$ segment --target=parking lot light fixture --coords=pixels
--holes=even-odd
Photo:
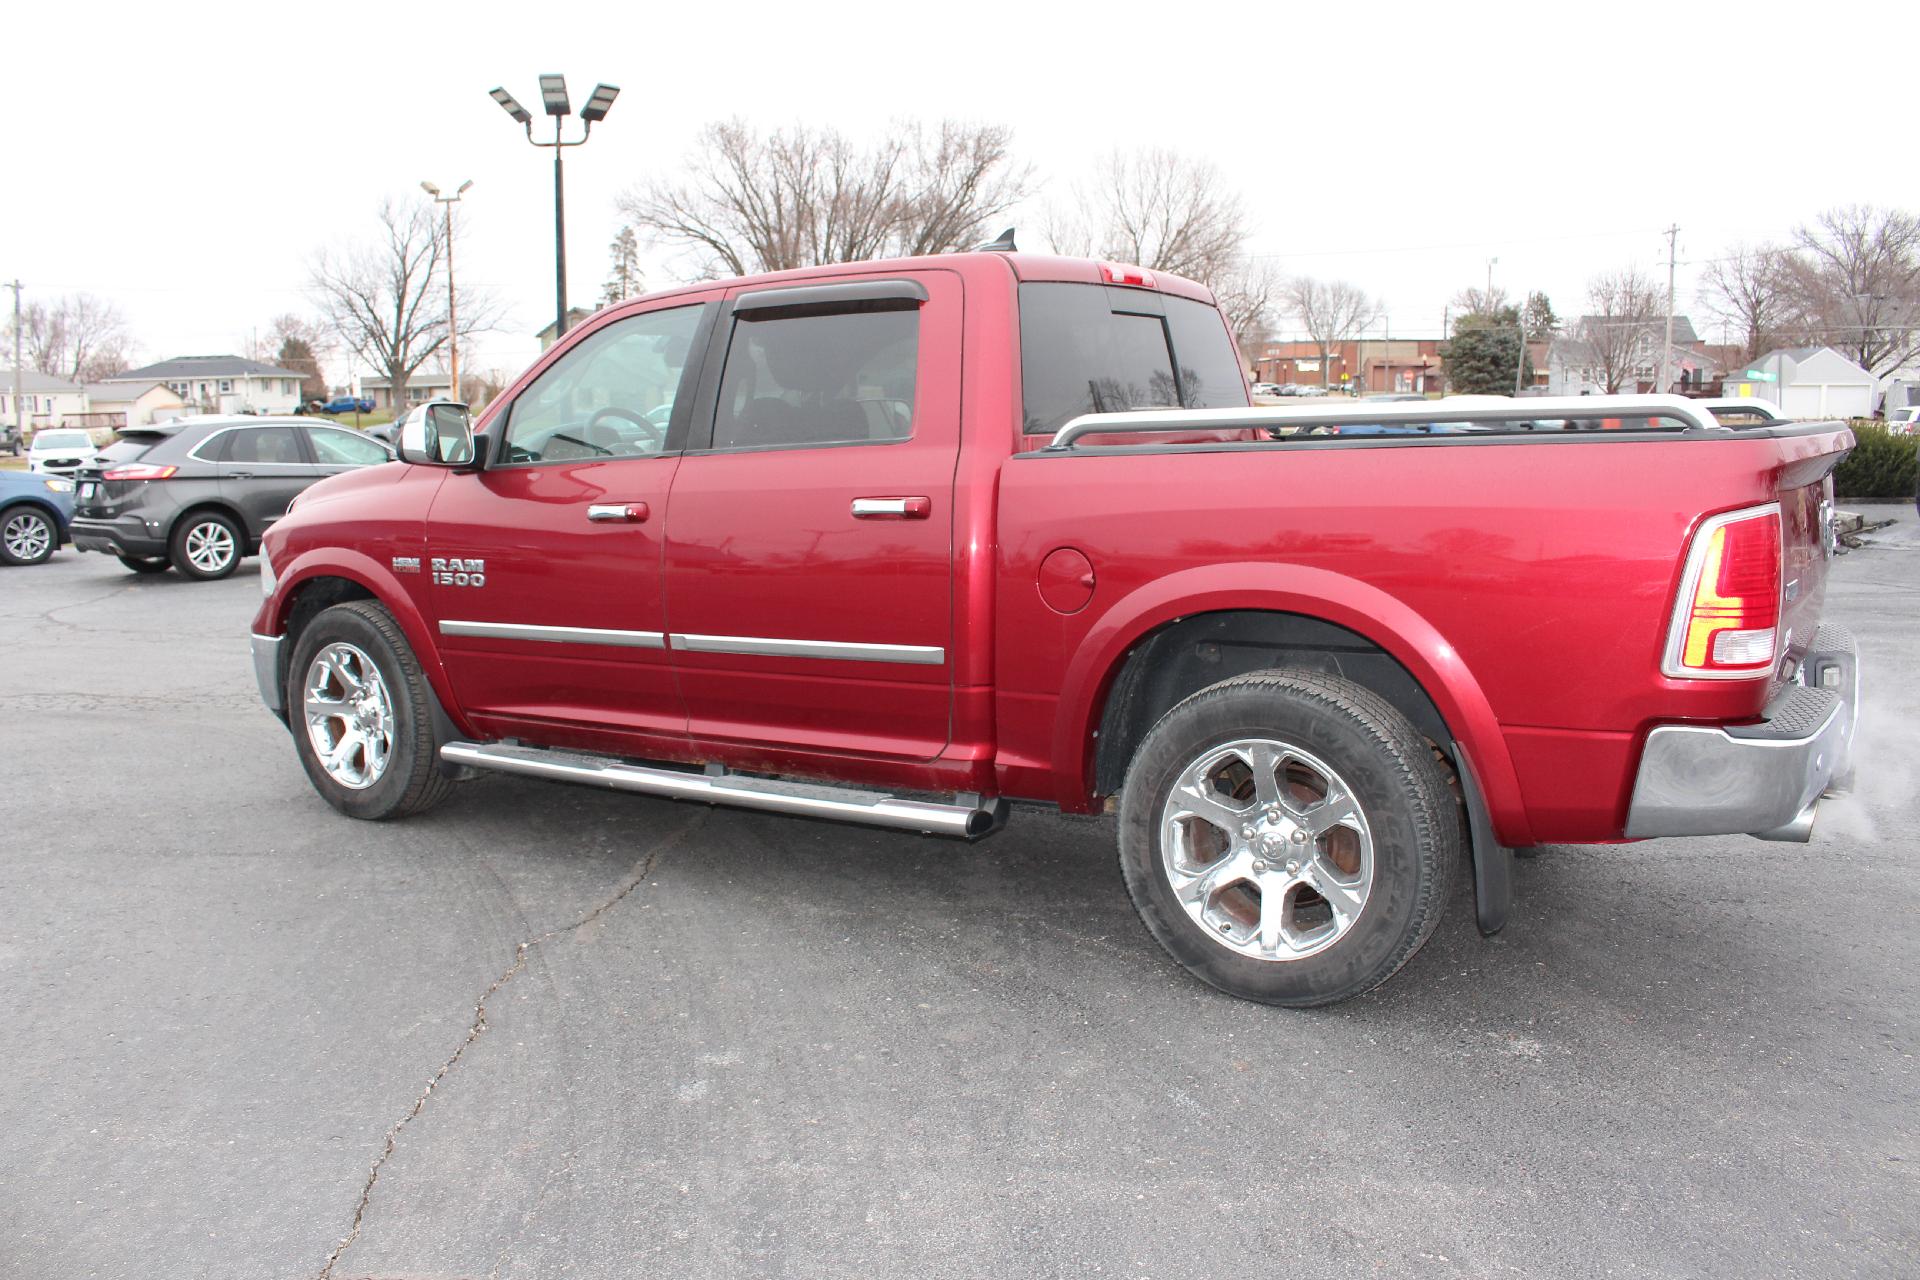
[[[600,83],[595,88],[579,113],[582,120],[590,124],[604,119],[608,113],[619,92],[618,86]]]
[[[591,134],[592,125],[605,118],[619,92],[618,86],[599,83],[579,113],[584,127],[579,139],[565,140],[561,124],[572,112],[564,77],[556,72],[539,75],[544,112],[554,120],[554,136],[551,142],[538,141],[533,137],[531,115],[503,88],[494,88],[490,94],[525,130],[529,143],[554,150],[556,274],[556,302],[555,341],[567,330],[566,270],[564,222],[564,186],[562,156],[565,148],[583,145]]]
[[[497,87],[489,91],[492,97],[516,122],[530,128],[532,116],[505,88]]]

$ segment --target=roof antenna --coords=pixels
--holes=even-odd
[[[996,239],[977,246],[975,252],[1017,252],[1015,241],[1015,231],[1014,227],[1009,227],[1000,234]]]

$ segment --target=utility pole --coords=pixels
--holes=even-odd
[[[1487,262],[1487,281],[1484,302],[1490,318],[1494,310],[1492,288],[1493,270],[1498,261],[1498,257],[1490,257]]]
[[[1677,243],[1678,225],[1673,223],[1667,230],[1669,241],[1669,288],[1667,301],[1664,338],[1660,366],[1660,380],[1654,389],[1658,393],[1665,393],[1670,383],[1669,372],[1672,346],[1677,264]]]
[[[21,282],[17,279],[8,285],[14,293],[13,319],[14,339],[13,381],[12,394],[15,421],[15,440],[24,446],[24,423],[21,399],[24,381],[23,372],[22,343]]]
[[[1528,331],[1525,311],[1524,307],[1517,310],[1518,353],[1515,372],[1514,395],[1518,397],[1523,387],[1524,375],[1527,358]]]

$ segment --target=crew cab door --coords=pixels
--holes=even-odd
[[[926,760],[948,742],[952,700],[952,499],[959,440],[962,285],[956,273],[934,270],[860,276],[839,282],[737,289],[715,328],[688,452],[675,479],[667,523],[666,590],[674,662],[696,744],[748,744],[779,762],[797,753]],[[755,752],[733,750],[729,759],[751,760]]]
[[[684,740],[685,718],[665,646],[660,563],[667,503],[685,428],[690,356],[703,349],[712,303],[680,297],[594,325],[568,341],[488,426],[491,445],[485,470],[448,475],[430,510],[422,562],[442,659],[462,707],[483,731],[538,743],[644,755],[670,754]]]

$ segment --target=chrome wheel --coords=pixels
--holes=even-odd
[[[45,517],[33,512],[20,512],[8,518],[0,532],[0,540],[10,557],[19,563],[31,563],[39,561],[51,553],[54,534],[51,524]]]
[[[237,552],[237,545],[232,529],[223,522],[209,520],[194,526],[189,531],[185,540],[185,554],[194,568],[205,574],[220,574],[231,564]]]
[[[390,694],[377,667],[363,650],[351,644],[336,641],[322,649],[311,659],[304,683],[303,705],[310,745],[322,767],[332,779],[348,789],[361,790],[373,785],[384,774],[393,749],[394,719]]]
[[[1162,809],[1159,833],[1162,870],[1186,914],[1217,944],[1249,958],[1281,962],[1317,954],[1346,935],[1365,909],[1374,876],[1374,845],[1366,817],[1347,783],[1319,758],[1297,746],[1268,739],[1246,739],[1212,747],[1182,769]]]

